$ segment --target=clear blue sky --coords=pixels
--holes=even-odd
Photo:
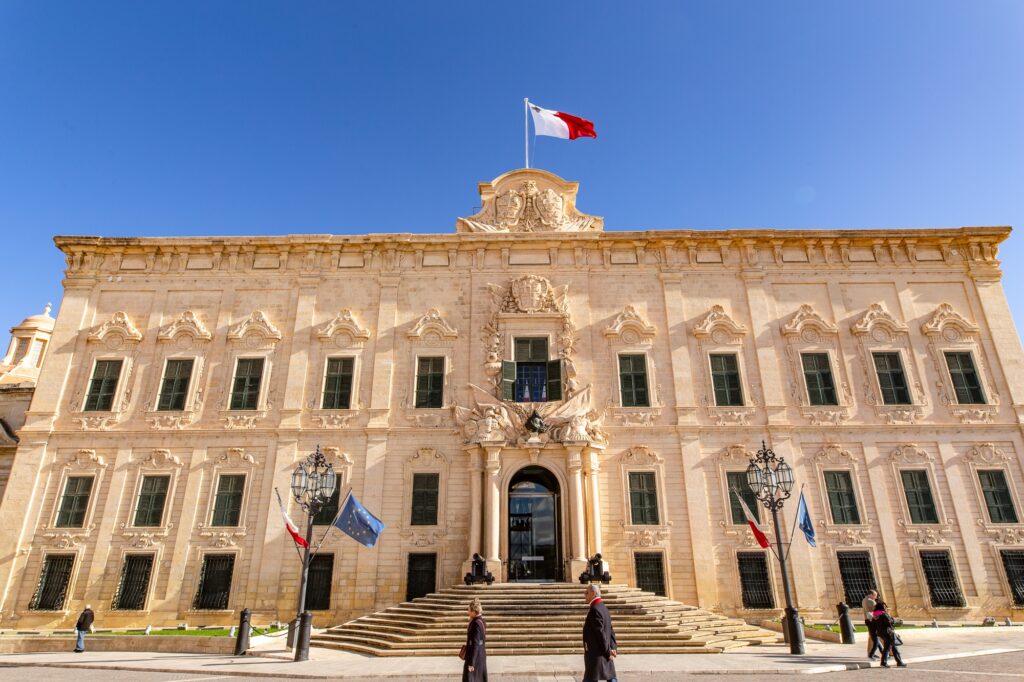
[[[477,204],[476,183],[522,165],[522,97],[594,120],[600,138],[573,142],[541,137],[536,143],[536,165],[581,182],[580,208],[606,217],[606,229],[918,227],[1024,224],[1024,2],[949,1],[821,2],[478,2],[79,2],[0,0],[0,228],[4,244],[0,332],[60,297],[63,260],[50,241],[53,234],[174,235],[403,232],[447,232]],[[1024,233],[1014,235],[1001,252],[1011,305],[1024,329]]]

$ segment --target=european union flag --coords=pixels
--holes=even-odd
[[[354,539],[367,547],[374,547],[378,538],[384,527],[384,523],[367,510],[358,500],[354,494],[350,494],[342,511],[334,523],[334,526]]]
[[[807,541],[812,547],[816,547],[815,531],[813,527],[806,502],[802,490],[801,492],[797,513],[797,520],[798,526],[803,532]]]

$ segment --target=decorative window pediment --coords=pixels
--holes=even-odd
[[[282,338],[281,332],[274,326],[263,312],[259,310],[255,310],[244,320],[231,327],[228,333],[228,339],[232,341],[244,341],[250,345],[263,343],[273,345]]]
[[[890,456],[895,462],[918,462],[931,461],[933,458],[931,454],[917,445],[912,443],[900,445],[891,451]]]
[[[603,332],[610,342],[625,345],[647,345],[651,344],[656,333],[656,328],[645,320],[635,309],[632,305],[626,305],[610,325]]]
[[[820,335],[834,335],[838,333],[837,327],[823,318],[808,304],[803,304],[787,323],[782,328],[782,335],[789,337],[798,337],[807,342],[812,343],[818,342]]]
[[[181,467],[182,465],[180,458],[172,453],[170,449],[158,448],[152,450],[140,463],[141,467],[155,469],[165,469],[173,467]]]
[[[854,335],[861,336],[870,334],[877,341],[883,341],[888,340],[888,335],[875,332],[879,329],[884,330],[892,335],[899,334],[905,334],[909,331],[907,325],[895,319],[884,307],[881,303],[870,304],[868,311],[856,322],[851,326],[851,330]]]
[[[639,465],[647,465],[660,464],[664,461],[662,457],[648,446],[644,445],[639,445],[631,448],[624,453],[622,457],[624,464],[630,465],[634,464]]]
[[[946,340],[952,342],[959,341],[962,335],[969,335],[978,333],[980,328],[955,311],[949,303],[942,303],[937,307],[929,321],[922,325],[922,332],[929,337],[940,335]]]
[[[110,319],[102,324],[88,337],[89,341],[105,343],[108,347],[115,348],[126,342],[140,342],[144,336],[133,323],[127,313],[123,311],[116,311]]]
[[[816,461],[823,463],[830,463],[853,462],[853,456],[851,452],[843,448],[837,444],[833,443],[824,445],[816,454]]]
[[[69,465],[80,469],[86,469],[105,468],[106,464],[103,457],[97,454],[94,449],[80,449],[69,455],[68,462]]]
[[[408,339],[419,341],[429,346],[450,345],[458,336],[458,331],[445,320],[436,308],[432,308],[418,320],[414,327],[407,333]]]
[[[361,347],[370,337],[370,332],[361,326],[353,313],[350,309],[342,309],[331,321],[317,329],[317,337],[323,340],[333,340],[334,344],[340,348]]]
[[[967,461],[983,464],[992,464],[1010,461],[1010,457],[1000,448],[991,443],[980,443],[971,448],[964,456]]]
[[[721,305],[714,305],[701,321],[694,326],[693,335],[699,338],[710,338],[717,344],[734,343],[739,343],[743,335],[747,333],[746,327],[732,319],[725,311]]]
[[[207,341],[212,338],[212,334],[194,311],[186,310],[172,323],[162,328],[158,336],[159,341],[175,341],[180,336],[191,336],[193,340],[202,341]]]

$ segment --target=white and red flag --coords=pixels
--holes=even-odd
[[[572,140],[581,137],[597,138],[593,122],[567,113],[542,108],[532,103],[528,103],[532,116],[536,135],[543,135]]]
[[[275,489],[280,509],[286,529],[289,534],[297,545],[303,548],[308,548],[309,546],[306,540],[300,534],[298,528],[290,518],[285,509],[279,492]]]
[[[770,542],[765,534],[760,528],[755,517],[741,495],[733,489],[733,494],[735,494],[741,505],[747,520],[749,526],[759,545],[763,548],[770,548]]]

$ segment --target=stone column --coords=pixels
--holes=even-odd
[[[481,447],[486,453],[484,481],[484,542],[483,555],[487,562],[488,569],[494,574],[496,579],[500,581],[501,571],[500,546],[501,528],[501,496],[499,484],[500,460],[501,445],[486,445]]]
[[[602,536],[599,475],[600,470],[599,453],[589,449],[589,490],[591,525],[591,542],[590,555],[602,553]]]
[[[470,485],[470,524],[468,548],[470,559],[481,550],[482,516],[483,507],[481,481],[482,474],[484,470],[479,449],[474,449],[470,454],[470,467],[469,471]]]
[[[571,539],[570,574],[567,578],[571,581],[580,573],[586,570],[585,545],[585,515],[582,478],[582,455],[583,444],[577,445],[566,444],[567,468],[569,475],[569,508]]]

